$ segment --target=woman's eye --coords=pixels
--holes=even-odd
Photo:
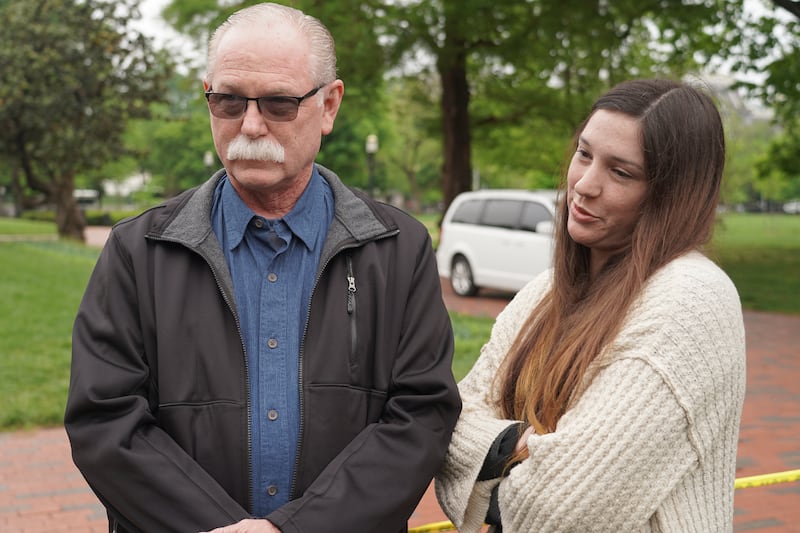
[[[621,169],[613,169],[613,172],[620,177],[627,179],[633,178],[631,174]]]

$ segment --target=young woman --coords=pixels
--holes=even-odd
[[[521,290],[499,317],[474,367],[459,386],[464,406],[436,486],[440,504],[461,533],[478,532],[484,522],[505,533],[564,531],[726,531],[731,529],[738,429],[745,389],[745,343],[740,301],[735,288],[725,273],[699,251],[711,237],[725,157],[724,135],[719,113],[710,97],[688,85],[660,79],[623,82],[598,99],[578,131],[557,218],[554,266]]]

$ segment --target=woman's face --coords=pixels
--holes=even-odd
[[[647,190],[643,151],[638,120],[620,112],[598,110],[591,117],[580,135],[577,147],[569,166],[567,178],[568,223],[567,228],[572,239],[590,249],[591,273],[596,274],[611,256],[623,249],[630,243],[632,232],[640,216],[640,208]]]

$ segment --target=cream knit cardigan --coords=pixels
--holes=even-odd
[[[740,300],[733,284],[719,268],[697,251],[672,261],[653,276],[631,310],[618,337],[595,362],[572,404],[552,434],[531,436],[527,444],[531,457],[512,469],[507,478],[475,482],[493,440],[514,421],[502,419],[493,405],[492,394],[498,369],[526,316],[550,286],[550,272],[543,273],[521,290],[498,317],[488,340],[470,373],[458,384],[464,405],[444,465],[436,480],[436,494],[443,509],[461,533],[478,533],[486,513],[492,488],[499,483],[499,501],[504,533],[583,532],[731,532],[738,431],[745,390],[745,342]]]

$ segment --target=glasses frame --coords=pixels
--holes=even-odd
[[[317,94],[327,83],[314,88],[307,93],[301,96],[285,96],[279,95],[273,96],[251,97],[247,97],[230,93],[225,93],[215,92],[210,89],[204,93],[209,105],[209,109],[212,115],[221,119],[237,120],[244,116],[247,110],[250,101],[255,101],[260,114],[264,118],[268,120],[280,122],[287,122],[295,120],[298,114],[300,105],[303,101]],[[241,103],[241,112],[235,116],[222,116],[215,114],[211,105],[210,98],[215,95],[222,96],[231,98]],[[273,102],[284,102],[287,100],[292,100],[296,102],[293,114],[284,116],[276,116],[269,111],[269,104]]]

